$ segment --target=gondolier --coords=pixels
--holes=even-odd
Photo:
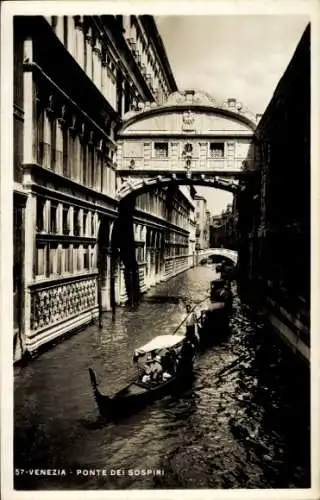
[[[188,315],[186,321],[186,331],[188,336],[190,336],[195,335],[195,334],[197,319],[196,315],[194,311],[192,311],[190,303],[186,305],[186,310]]]
[[[196,346],[198,343],[199,339],[197,335],[196,328],[196,327],[198,320],[196,313],[193,311],[190,304],[187,304],[186,307],[187,315],[188,315],[186,319],[186,337]]]

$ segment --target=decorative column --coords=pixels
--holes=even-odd
[[[67,48],[71,55],[75,58],[76,58],[75,47],[76,49],[76,34],[74,18],[73,16],[68,16],[67,19],[68,38],[67,43]]]
[[[74,179],[76,182],[81,183],[81,145],[80,140],[78,135],[76,135],[74,139],[74,150],[73,167]]]
[[[96,151],[96,155],[95,176],[95,182],[94,187],[97,191],[101,191],[101,186],[102,174],[101,169],[102,171],[102,158],[103,142],[101,139],[99,142],[98,140],[98,145]]]
[[[85,42],[87,46],[87,64],[85,69],[87,74],[90,79],[92,79],[92,30],[93,29],[89,28],[88,32],[85,38]]]
[[[106,60],[102,59],[101,65],[102,63],[101,74],[101,91],[104,97],[108,100],[108,91],[107,87],[108,83],[108,75],[107,64]]]
[[[28,164],[34,163],[35,157],[35,149],[34,145],[36,138],[36,134],[34,134],[35,118],[35,90],[33,80],[33,75],[31,70],[31,66],[25,66],[23,76],[24,103],[24,107],[23,144],[23,163]],[[24,63],[29,62],[30,64],[33,60],[33,42],[31,38],[24,41]]]
[[[46,200],[44,207],[43,215],[44,225],[43,223],[43,228],[45,233],[49,233],[50,231],[50,220],[51,206],[51,202],[50,200]]]
[[[61,41],[63,44],[64,38],[64,27],[63,16],[57,16],[56,21],[56,27],[55,31],[57,36]]]
[[[27,337],[31,329],[31,294],[29,286],[34,280],[34,273],[36,245],[35,235],[36,231],[36,217],[37,203],[36,196],[30,192],[32,188],[28,189],[28,184],[31,185],[33,180],[30,172],[24,172],[24,183],[29,193],[26,201],[25,216],[24,255],[24,297],[25,306],[23,322],[23,327],[24,335]],[[25,67],[23,78],[24,100],[23,148],[23,163],[28,164],[33,164],[35,160],[35,149],[34,145],[36,137],[34,133],[35,115],[35,91],[31,67]],[[33,43],[31,39],[27,39],[24,43],[24,62],[32,62],[33,58]]]
[[[83,70],[84,68],[84,50],[85,36],[83,30],[83,16],[77,16],[75,23],[75,27],[76,47],[76,60]]]
[[[75,181],[77,177],[77,167],[76,163],[77,159],[77,152],[76,148],[77,144],[76,140],[77,136],[77,118],[74,114],[71,118],[71,124],[68,130],[68,157],[67,159],[68,163],[68,167],[69,177]]]
[[[156,282],[156,271],[155,267],[156,263],[156,231],[153,231],[153,233],[151,243],[151,286],[154,286]]]
[[[113,108],[116,109],[117,107],[117,89],[115,71],[117,70],[113,69],[112,68],[112,64],[111,62],[110,75],[110,88],[111,86],[110,95],[110,102]]]
[[[25,217],[25,232],[24,253],[25,257],[24,276],[24,294],[25,308],[23,321],[24,325],[24,333],[27,338],[31,331],[32,313],[32,297],[29,285],[34,282],[36,261],[36,220],[37,200],[35,195],[30,192],[26,202]]]
[[[42,166],[46,168],[50,169],[51,165],[51,125],[47,110],[44,110],[44,119],[43,140],[43,145]]]
[[[101,64],[102,66],[101,57],[101,44],[100,42],[97,38],[93,49],[93,67],[94,71],[93,76],[93,80],[98,89],[101,91],[101,69],[102,71]]]
[[[63,174],[63,131],[64,121],[60,116],[56,122],[56,172],[61,175]]]

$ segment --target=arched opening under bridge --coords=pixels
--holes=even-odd
[[[115,270],[120,262],[124,269],[124,277],[126,288],[126,303],[133,308],[139,303],[139,299],[143,291],[140,284],[141,280],[141,273],[137,259],[137,245],[142,241],[135,227],[136,200],[141,194],[151,193],[166,188],[166,201],[168,210],[167,215],[167,222],[171,222],[172,198],[182,185],[193,187],[204,184],[194,179],[181,179],[177,182],[169,178],[160,180],[155,178],[153,182],[141,182],[130,185],[128,189],[122,191],[119,197],[119,207],[118,218],[114,223],[111,245],[112,250],[111,254],[112,258],[111,269]],[[162,270],[165,253],[165,245],[170,243],[169,231],[165,229],[159,231],[147,228],[145,232],[145,251],[146,273],[148,281],[152,285],[156,284],[155,275],[166,275],[166,269]],[[205,255],[219,255],[231,261],[234,266],[237,262],[237,253],[226,249],[208,249]],[[214,189],[221,189],[236,194],[238,187],[237,182],[228,183],[217,180],[205,185]],[[195,250],[191,267],[198,264],[202,256]],[[110,293],[114,309],[115,291],[114,293],[115,279],[111,279],[111,285],[113,289]]]

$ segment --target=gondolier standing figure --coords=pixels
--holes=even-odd
[[[196,346],[198,343],[198,337],[196,331],[197,317],[194,311],[192,311],[190,303],[186,305],[186,310],[188,315],[186,321],[186,337]]]

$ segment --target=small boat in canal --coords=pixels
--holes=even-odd
[[[135,379],[115,394],[111,396],[102,393],[98,386],[95,371],[89,368],[91,384],[96,402],[101,415],[106,417],[113,418],[120,414],[130,413],[136,409],[164,396],[173,390],[184,386],[185,383],[191,380],[194,356],[195,352],[190,352],[190,347],[184,335],[162,335],[156,337],[145,345],[135,350],[133,360],[136,366],[137,372]],[[157,377],[149,376],[147,372],[150,364],[160,365]]]
[[[207,337],[212,335],[214,331],[223,329],[227,327],[232,304],[232,293],[230,283],[229,281],[219,278],[210,282],[210,296],[207,301],[203,304],[198,323],[198,331],[200,340],[203,340]]]

